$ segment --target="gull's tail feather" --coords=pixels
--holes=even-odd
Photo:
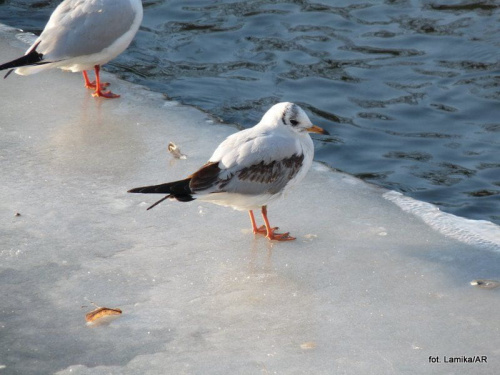
[[[194,200],[191,190],[189,186],[191,178],[187,178],[187,179],[156,185],[135,188],[128,191],[130,193],[155,194],[168,194],[167,196],[158,201],[154,204],[148,208],[148,210],[152,208],[166,199],[169,198],[175,199],[182,202],[188,202]]]
[[[6,79],[13,69],[24,66],[30,65],[43,64],[42,60],[44,55],[36,51],[37,44],[32,48],[30,52],[25,55],[21,57],[6,63],[0,65],[0,70],[11,69],[4,77]]]

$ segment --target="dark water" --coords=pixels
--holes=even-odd
[[[292,1],[266,0],[229,1],[145,0],[145,18],[141,30],[130,48],[106,68],[127,79],[150,87],[184,103],[194,105],[215,114],[224,121],[248,127],[256,123],[268,107],[279,101],[293,101],[304,107],[314,122],[327,129],[333,136],[317,138],[316,158],[340,170],[439,206],[442,210],[470,218],[500,222],[500,1],[456,0],[413,1],[407,0]],[[0,22],[36,33],[40,32],[58,1],[0,0]]]

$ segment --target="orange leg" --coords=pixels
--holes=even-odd
[[[89,80],[87,72],[84,70],[82,72],[84,79],[85,83],[85,87],[89,89],[94,89],[96,88],[96,84],[95,81],[92,81],[92,82]],[[101,89],[103,89],[109,86],[110,84],[107,82],[102,82],[101,85]]]
[[[115,94],[110,91],[102,91],[101,87],[100,78],[99,71],[100,73],[100,67],[99,65],[95,65],[95,70],[96,82],[95,87],[96,85],[95,91],[92,95],[92,96],[96,97],[113,98],[117,98],[121,96],[116,94]]]
[[[252,225],[252,229],[254,234],[260,234],[265,235],[267,234],[267,230],[265,226],[257,227],[253,212],[252,210],[249,210],[249,214]],[[275,228],[273,229],[277,229],[279,228]]]
[[[267,217],[267,206],[262,206],[262,216],[264,220],[267,233],[266,237],[271,240],[282,241],[286,241],[295,240],[295,237],[290,236],[288,232],[282,234],[278,233],[275,233],[275,230],[278,229],[277,227],[273,228],[270,226],[269,221]]]

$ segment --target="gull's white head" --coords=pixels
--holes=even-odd
[[[263,117],[260,124],[283,126],[292,131],[299,133],[308,132],[312,132],[324,134],[328,134],[326,131],[319,127],[313,125],[307,115],[300,106],[289,102],[283,102],[275,105],[268,110]]]

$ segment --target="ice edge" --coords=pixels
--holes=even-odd
[[[413,214],[422,219],[428,225],[439,232],[447,236],[468,244],[479,245],[495,251],[500,252],[500,227],[493,223],[485,220],[474,220],[461,217],[440,211],[438,207],[430,203],[419,201],[409,197],[405,196],[401,193],[394,191],[389,191],[383,194],[384,198],[394,203],[403,210]]]

